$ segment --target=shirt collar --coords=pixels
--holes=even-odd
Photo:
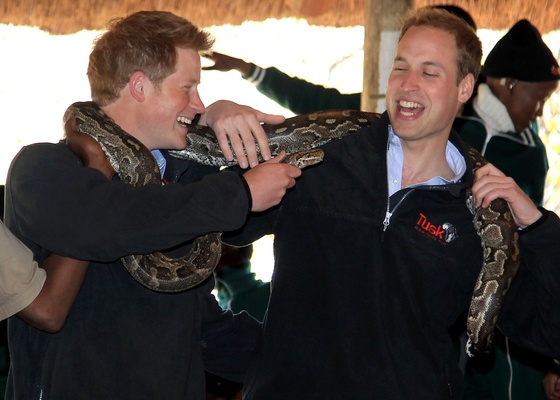
[[[393,130],[391,125],[389,125],[389,141],[387,159],[387,166],[388,173],[387,177],[389,192],[390,196],[401,190],[402,180],[403,154],[400,140]],[[448,140],[446,150],[446,158],[449,165],[455,175],[450,181],[440,176],[436,176],[426,181],[408,187],[429,186],[436,186],[449,184],[458,182],[464,174],[467,168],[465,159],[455,145]]]
[[[166,164],[166,160],[161,151],[156,149],[157,150],[152,150],[151,153],[155,159],[158,165],[162,179],[163,177],[165,172]]]

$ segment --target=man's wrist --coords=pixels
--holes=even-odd
[[[546,209],[542,207],[538,207],[538,211],[540,212],[540,216],[532,223],[528,225],[524,226],[519,226],[520,230],[520,234],[522,234],[531,231],[541,225],[547,218],[549,213]]]

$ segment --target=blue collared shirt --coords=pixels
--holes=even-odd
[[[389,191],[389,197],[401,189],[402,181],[403,153],[400,140],[393,131],[392,126],[389,126],[389,142],[387,158],[388,162],[388,174],[387,178]],[[452,143],[448,141],[446,151],[446,158],[449,165],[455,175],[452,180],[447,180],[440,176],[436,176],[426,181],[408,186],[413,187],[429,185],[443,185],[458,182],[466,170],[466,161],[459,151]]]
[[[156,150],[151,151],[151,153],[154,157],[155,158],[157,163],[160,170],[161,176],[163,178],[165,172],[166,164],[166,160],[161,151],[156,149]],[[163,186],[163,181],[162,184]]]

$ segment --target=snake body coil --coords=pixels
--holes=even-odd
[[[492,344],[493,334],[505,297],[513,279],[517,273],[520,265],[519,237],[516,223],[506,201],[502,199],[496,199],[486,208],[477,207],[470,189],[467,195],[467,206],[473,215],[474,228],[480,237],[483,250],[483,267],[476,282],[467,316],[467,331],[468,339],[466,347],[467,354],[472,357],[478,354],[488,352]],[[477,150],[469,146],[468,151],[473,167],[473,173],[487,162]]]
[[[125,132],[108,118],[96,104],[91,102],[84,102],[71,105],[67,110],[64,117],[65,123],[70,116],[74,117],[77,131],[90,135],[97,141],[115,171],[123,182],[135,186],[142,186],[152,184],[161,185],[161,175],[156,161],[147,148],[138,140]],[[159,251],[145,255],[131,255],[120,258],[124,265],[134,278],[143,285],[154,290],[164,292],[175,292],[184,290],[199,284],[211,275],[221,256],[221,233],[217,232],[198,237],[194,241],[191,252],[185,256],[178,258],[167,257]]]
[[[286,119],[284,123],[275,125],[263,124],[262,126],[268,137],[271,154],[276,155],[283,149],[288,154],[292,154],[318,148],[332,140],[340,139],[356,131],[360,128],[371,124],[373,114],[352,110],[333,110],[307,114]],[[192,126],[187,134],[187,145],[185,149],[178,151],[169,151],[172,156],[211,166],[227,166],[236,165],[236,161],[229,162],[225,159],[216,139],[216,135],[210,128],[202,126]]]
[[[75,121],[75,129],[92,137],[97,141],[115,172],[124,183],[136,186],[142,186],[152,184],[161,185],[161,175],[156,161],[148,149],[134,137],[128,134],[103,113],[97,104],[90,102],[79,102],[71,105],[64,114],[64,124],[72,117]],[[212,232],[194,239],[191,251],[187,255],[177,258],[168,257],[159,252],[142,255],[130,255],[120,258],[125,267],[138,282],[153,290],[161,292],[177,292],[191,288],[201,283],[211,275],[221,256],[221,232]],[[302,168],[321,162],[324,154],[321,149],[310,149],[288,154],[282,161]],[[211,159],[205,158],[206,165],[226,165],[222,163],[210,163]],[[198,161],[202,160],[202,149]],[[203,128],[199,128],[197,132],[202,132]],[[206,134],[212,134],[207,128]],[[233,161],[230,165],[237,164]]]
[[[466,205],[473,215],[473,224],[481,240],[484,262],[475,286],[467,318],[467,331],[468,335],[467,352],[470,356],[489,351],[492,343],[494,330],[505,296],[518,269],[520,262],[517,228],[507,204],[503,199],[497,199],[486,208],[477,207],[469,191]],[[269,138],[270,147],[273,155],[284,149],[290,155],[288,161],[302,167],[322,161],[322,153],[318,147],[332,140],[340,139],[373,122],[380,114],[348,110],[336,110],[308,114],[286,119],[282,125],[262,125]],[[75,117],[77,130],[90,135],[98,142],[121,180],[133,185],[161,184],[157,165],[150,153],[141,143],[126,133],[104,115],[94,103],[84,102],[71,105],[65,115],[65,120],[71,116]],[[221,248],[220,233],[212,233],[196,239],[191,254],[180,259],[171,259],[159,253],[123,257],[123,263],[136,280],[153,290],[170,292],[184,290],[198,284],[210,275],[219,259]],[[172,156],[214,166],[233,165],[237,162],[226,162],[214,134],[209,128],[192,126],[187,135],[187,147],[183,150],[169,152]],[[487,162],[476,150],[470,147],[468,155],[475,170]]]

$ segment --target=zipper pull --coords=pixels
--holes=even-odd
[[[383,222],[383,231],[384,233],[387,229],[390,223],[390,219],[392,215],[393,214],[389,211],[387,211],[386,214],[385,218]]]

